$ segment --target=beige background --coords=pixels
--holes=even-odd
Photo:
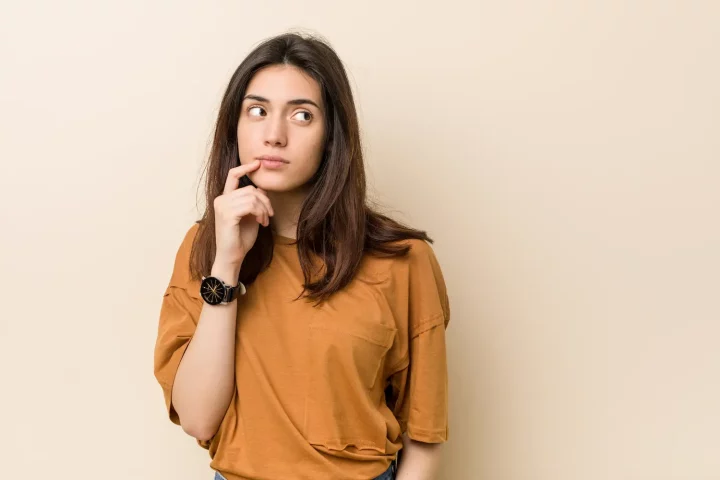
[[[194,196],[221,94],[232,71],[257,41],[292,27],[323,33],[332,43],[349,68],[361,114],[369,173],[377,197],[405,219],[432,233],[450,291],[453,315],[448,334],[451,390],[451,439],[445,450],[442,479],[533,480],[720,479],[720,188],[720,4],[712,1],[622,1],[314,2],[51,2],[3,2],[0,17],[0,178],[2,297],[0,361],[0,478],[121,479],[210,479],[207,452],[165,418],[161,391],[151,373],[158,310],[178,243],[198,213]]]

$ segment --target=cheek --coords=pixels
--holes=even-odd
[[[309,154],[318,165],[322,159],[324,151],[324,136],[322,131],[319,131],[308,139],[308,147]]]
[[[304,167],[305,172],[307,176],[312,176],[319,167],[322,161],[324,150],[324,145],[322,136],[319,138],[308,138],[304,148],[306,161]]]
[[[239,127],[237,131],[238,152],[241,157],[248,152],[251,151],[252,141],[252,133],[251,129],[247,128]]]
[[[248,135],[248,131],[247,127],[239,126],[237,130],[237,136],[238,142],[241,146],[242,145],[242,141],[247,139]]]

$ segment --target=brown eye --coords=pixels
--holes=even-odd
[[[257,115],[253,114],[253,111],[257,111],[259,110],[264,112],[264,110],[262,107],[258,106],[253,106],[249,108],[248,109],[247,111],[250,116],[260,116],[260,114]]]
[[[306,115],[306,118],[300,118],[298,119],[305,122],[309,122],[313,117],[313,116],[310,112],[304,111],[300,111],[295,114],[294,117],[296,117],[299,115]]]

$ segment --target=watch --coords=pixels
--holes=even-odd
[[[200,287],[200,295],[208,304],[212,305],[227,304],[231,302],[240,295],[244,295],[246,292],[246,287],[242,282],[238,282],[238,285],[234,287],[228,285],[218,278],[213,276],[204,277],[203,275]]]

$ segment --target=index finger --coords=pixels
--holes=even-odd
[[[242,165],[232,168],[229,170],[224,189],[223,194],[227,194],[237,189],[240,177],[241,177],[252,171],[256,170],[259,166],[261,162],[258,159],[246,165]]]

